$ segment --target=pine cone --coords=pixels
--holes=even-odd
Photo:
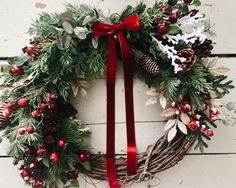
[[[5,129],[6,127],[6,123],[8,119],[3,115],[3,111],[5,110],[4,106],[6,105],[4,103],[2,107],[0,107],[0,131]]]
[[[202,58],[203,57],[208,57],[210,55],[213,48],[212,41],[207,39],[202,43],[201,44],[199,40],[198,40],[192,45],[192,49],[195,51],[195,55],[198,57]]]
[[[197,58],[193,50],[191,49],[184,49],[179,51],[178,51],[176,55],[180,57],[180,58],[184,58],[187,59],[183,62],[182,62],[178,59],[174,62],[178,64],[181,69],[182,67],[182,72],[186,72],[191,70],[191,69],[195,63]]]
[[[31,47],[25,47],[22,49],[24,53],[26,53],[31,57],[32,61],[33,61],[37,60],[40,55],[41,55],[43,46],[47,43],[49,43],[53,41],[54,39],[55,41],[55,38],[51,36],[49,37],[48,37],[40,41],[39,40],[35,40],[30,43],[33,46]]]
[[[160,72],[159,66],[158,66],[156,62],[152,60],[150,56],[146,55],[141,56],[143,57],[135,57],[135,59],[136,63],[142,67],[146,72],[153,76],[158,76]]]

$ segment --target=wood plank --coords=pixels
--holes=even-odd
[[[208,156],[187,156],[177,165],[165,171],[155,175],[154,179],[149,181],[137,184],[127,185],[126,188],[132,187],[139,188],[147,188],[159,186],[166,188],[172,187],[179,188],[218,188],[226,187],[229,188],[235,187],[236,168],[231,168],[236,165],[236,155],[210,155]],[[0,159],[0,164],[1,168],[0,173],[0,183],[1,187],[8,188],[23,188],[24,184],[21,178],[18,174],[16,167],[12,165],[12,159]],[[80,188],[94,188],[94,185],[85,182],[81,175],[80,178]],[[105,181],[101,182],[96,180],[92,180],[98,188],[105,188],[109,185]]]
[[[37,1],[25,0],[20,3],[20,4],[13,0],[1,0],[0,13],[1,30],[0,31],[0,57],[10,56],[14,56],[20,54],[23,47],[28,44],[28,34],[26,33],[29,26],[33,19],[37,18],[37,14],[43,11],[50,12],[58,12],[63,10],[63,4],[67,2],[74,2],[74,0],[60,0],[56,1],[50,0],[41,0]],[[235,53],[236,41],[232,36],[234,36],[234,26],[232,23],[236,22],[236,17],[231,14],[234,10],[236,2],[233,0],[229,0],[222,6],[222,1],[205,0],[201,8],[202,12],[207,14],[213,24],[215,24],[214,29],[217,35],[214,40],[216,44],[215,46],[214,53]],[[107,0],[80,0],[79,3],[85,3],[93,5],[104,10],[105,15],[109,15],[109,12],[120,12],[126,5],[131,4],[135,5],[139,1],[115,0],[111,1]],[[47,6],[43,8],[38,8],[35,3],[37,2],[43,3]],[[154,0],[146,0],[145,2],[150,6],[156,1]]]

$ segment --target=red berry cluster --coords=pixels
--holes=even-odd
[[[12,111],[14,108],[14,103],[10,101],[9,101],[5,102],[5,104],[3,105],[4,111],[3,109],[2,115],[7,118],[10,118],[12,115]]]
[[[176,112],[177,117],[178,116],[182,113],[188,114],[188,116],[190,119],[190,120],[187,126],[190,130],[195,131],[199,130],[200,131],[206,133],[206,135],[210,137],[214,135],[214,134],[213,130],[206,126],[206,124],[204,121],[204,120],[200,114],[194,112],[191,105],[191,100],[188,96],[187,98],[181,98],[176,101],[172,102],[171,105],[172,108],[175,108]],[[208,120],[209,122],[214,123],[216,120],[215,114],[216,115],[218,114],[218,110],[216,108],[212,108],[208,111],[210,112],[210,116]],[[209,107],[207,104],[205,107],[205,109],[206,111]]]
[[[156,33],[160,35],[164,35],[168,33],[169,29],[171,24],[175,24],[178,20],[180,18],[180,14],[179,10],[171,6],[167,5],[166,6],[162,6],[161,9],[160,9],[163,14],[162,18],[155,18],[153,21],[153,25],[155,28]]]

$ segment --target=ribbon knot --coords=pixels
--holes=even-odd
[[[134,59],[132,55],[132,52],[124,35],[122,30],[139,30],[140,26],[140,20],[138,16],[130,16],[126,18],[120,23],[116,24],[97,23],[93,25],[92,29],[95,36],[109,35],[108,48],[108,60],[106,68],[107,97],[107,121],[106,150],[106,165],[108,181],[111,188],[120,188],[120,186],[117,179],[115,161],[115,91],[116,69],[116,59],[117,61],[115,36],[117,35],[120,43],[124,73],[125,94],[126,114],[126,121],[127,143],[127,175],[135,174],[137,170],[136,153],[135,129],[134,120],[133,95],[133,69]]]

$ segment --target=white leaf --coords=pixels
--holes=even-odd
[[[220,107],[224,105],[220,99],[211,99],[210,104],[211,102],[211,106],[212,105],[215,107]]]
[[[81,96],[87,98],[87,91],[83,88],[80,89]]]
[[[151,88],[150,90],[146,92],[146,95],[151,96],[153,97],[158,96],[157,90],[155,88]]]
[[[89,88],[90,86],[90,84],[86,81],[79,81],[79,84],[84,88]]]
[[[164,127],[164,131],[166,131],[173,127],[175,125],[176,121],[176,119],[170,119],[172,120],[168,120]]]
[[[167,104],[167,101],[163,94],[161,94],[160,97],[160,103],[163,109],[165,109]]]
[[[66,48],[69,48],[72,38],[72,36],[71,35],[68,35],[64,36],[64,38],[63,43]]]
[[[177,125],[179,129],[182,133],[187,135],[188,134],[186,125],[180,121],[179,120]]]
[[[84,27],[75,27],[74,30],[75,35],[80,39],[86,39],[87,37],[88,29]]]
[[[93,37],[92,42],[93,47],[96,49],[98,48],[98,43],[99,39],[98,41],[99,37]]]
[[[167,137],[168,142],[171,142],[175,137],[177,133],[177,129],[175,125],[174,127],[171,128],[168,133],[168,139]]]
[[[149,99],[148,99],[146,103],[144,104],[147,105],[152,105],[157,103],[157,97],[153,97]]]
[[[65,31],[69,34],[72,34],[73,32],[73,28],[70,22],[66,21],[63,22],[63,27]]]
[[[210,71],[218,75],[224,74],[230,71],[230,69],[226,67],[223,66],[219,67],[218,67]]]
[[[84,18],[82,25],[85,25],[93,23],[97,21],[97,19],[95,17],[88,15]]]
[[[169,117],[171,117],[175,115],[176,110],[173,108],[167,108],[167,109],[163,111],[160,115],[160,116],[168,118]]]
[[[180,116],[181,121],[186,125],[189,125],[187,124],[191,121],[190,120],[189,116],[185,113],[181,113]]]
[[[78,86],[78,82],[75,81],[71,83],[71,88],[74,96],[77,96],[79,88]]]

